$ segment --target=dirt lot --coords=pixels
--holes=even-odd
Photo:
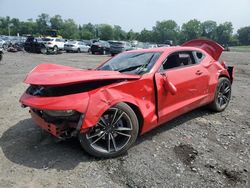
[[[212,113],[204,108],[193,111],[174,120],[162,126],[139,138],[137,143],[124,156],[114,159],[104,160],[96,159],[87,155],[81,148],[78,142],[74,139],[63,142],[57,142],[49,136],[43,133],[31,120],[27,109],[22,109],[18,101],[20,96],[26,87],[22,82],[27,72],[42,62],[57,63],[85,68],[94,67],[100,62],[108,58],[107,56],[98,56],[83,54],[71,54],[49,55],[19,53],[13,54],[5,53],[4,58],[0,65],[0,136],[0,187],[32,187],[36,188],[43,187],[99,187],[250,187],[250,76],[250,53],[226,52],[222,57],[230,63],[237,65],[236,77],[234,82],[232,100],[226,111],[219,113]]]

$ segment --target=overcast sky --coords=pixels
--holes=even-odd
[[[250,26],[250,0],[209,0],[205,1],[199,0],[121,0],[0,0],[0,16],[7,16],[19,18],[21,20],[26,20],[30,18],[36,19],[39,14],[43,13],[47,13],[51,16],[58,14],[62,16],[64,19],[71,18],[75,20],[77,24],[84,24],[90,22],[94,24],[105,23],[113,25],[120,25],[125,30],[133,29],[135,31],[141,31],[143,28],[150,29],[154,26],[156,21],[172,19],[176,21],[179,26],[191,19],[197,19],[201,21],[209,20],[213,20],[219,23],[227,21],[232,21],[235,31],[241,27]]]

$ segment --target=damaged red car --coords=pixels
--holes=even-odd
[[[30,85],[20,99],[23,107],[29,107],[31,115],[36,124],[56,137],[63,139],[74,137],[78,137],[83,148],[90,154],[99,157],[115,157],[127,151],[135,141],[137,137],[166,122],[196,108],[206,105],[217,112],[223,111],[229,104],[234,71],[232,66],[227,66],[225,62],[219,60],[223,47],[213,41],[198,39],[187,42],[181,46],[161,48],[136,50],[124,52],[108,60],[95,69],[91,70],[86,70],[54,64],[41,64],[34,68],[27,76],[23,82]]]

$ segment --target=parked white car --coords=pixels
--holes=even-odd
[[[84,52],[89,52],[90,46],[86,45],[84,42],[76,41],[71,41],[67,42],[64,46],[64,50],[67,52],[79,52],[77,53]]]
[[[51,50],[51,49],[56,52],[60,50],[64,50],[65,39],[64,41],[64,39],[56,38],[44,38],[42,39],[44,44],[46,48]]]

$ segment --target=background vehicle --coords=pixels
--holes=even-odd
[[[107,41],[103,41],[101,40],[97,42],[96,42],[91,45],[91,53],[94,54],[98,53],[101,54],[106,55],[104,54],[109,54],[110,52],[110,45]]]
[[[211,109],[217,112],[223,111],[228,106],[231,95],[231,85],[233,81],[233,67],[227,66],[224,61],[218,62],[224,47],[210,40],[193,40],[177,47],[146,49],[124,52],[110,59],[101,65],[95,70],[86,70],[54,64],[43,64],[39,65],[29,73],[25,80],[30,86],[22,96],[20,101],[24,107],[29,107],[33,120],[41,127],[57,137],[64,138],[78,136],[82,147],[91,154],[98,157],[115,157],[125,152],[135,141],[138,135],[143,134],[160,125],[178,116],[201,106],[209,105]]]
[[[0,38],[0,48],[7,49],[8,45],[4,40]]]
[[[109,41],[110,47],[110,54],[113,56],[124,51],[132,50],[133,49],[131,44],[129,42],[123,41]]]
[[[41,50],[46,49],[46,48],[41,38],[36,38],[32,36],[28,36],[27,39],[24,44],[24,50],[28,52],[39,53],[41,53]]]
[[[44,38],[42,39],[45,46],[48,50],[51,50],[55,52],[56,53],[61,50],[65,50],[64,49],[65,40],[60,38]]]
[[[64,50],[67,52],[79,52],[77,53],[84,52],[89,52],[90,47],[83,42],[75,41],[70,41],[65,44],[64,45]]]

